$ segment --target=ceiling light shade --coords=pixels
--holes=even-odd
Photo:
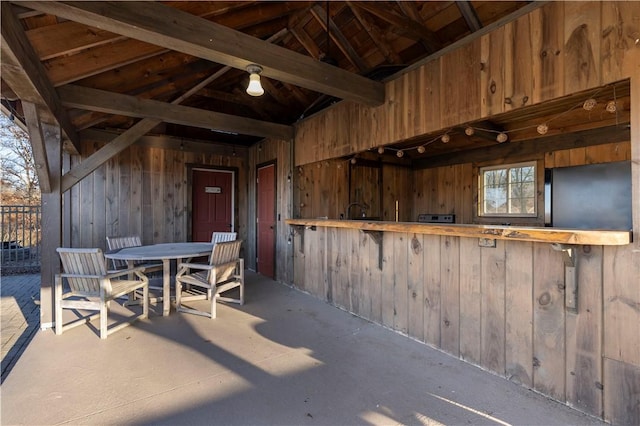
[[[250,74],[249,84],[246,90],[247,94],[254,96],[260,96],[264,94],[264,90],[260,82],[260,75],[259,75],[262,71],[262,67],[257,65],[253,64],[248,66],[247,65],[247,70]]]

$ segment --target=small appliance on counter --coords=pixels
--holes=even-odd
[[[455,223],[455,214],[418,214],[418,222],[423,223]]]

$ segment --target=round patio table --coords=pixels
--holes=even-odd
[[[105,257],[111,259],[126,260],[130,268],[133,267],[135,261],[161,260],[163,264],[163,316],[169,315],[170,309],[170,260],[175,259],[180,263],[182,259],[209,255],[213,248],[213,244],[200,242],[184,242],[180,243],[166,243],[142,246],[129,247],[105,252]]]

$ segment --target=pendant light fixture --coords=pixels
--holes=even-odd
[[[254,96],[260,96],[264,94],[264,90],[260,82],[260,74],[263,68],[255,64],[250,64],[246,69],[250,76],[249,82],[248,86],[246,90],[247,94]]]

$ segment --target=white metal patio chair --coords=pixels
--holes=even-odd
[[[55,333],[60,334],[67,329],[87,323],[100,316],[100,338],[104,339],[110,334],[130,324],[134,321],[148,316],[148,280],[143,271],[143,267],[108,272],[103,252],[98,248],[57,248],[61,260],[64,272],[56,275],[54,292],[55,314]],[[141,290],[142,313],[130,317],[124,322],[108,327],[108,321],[109,303],[120,296]],[[78,310],[99,311],[94,314],[83,316],[63,325],[63,309],[73,309],[78,315]],[[63,292],[63,284],[66,280],[69,288],[69,292]]]
[[[219,242],[214,245],[208,264],[190,263],[181,263],[178,268],[178,272],[176,276],[176,299],[177,311],[201,315],[211,318],[216,318],[216,300],[244,304],[244,259],[239,257],[242,240]],[[211,301],[211,307],[209,312],[198,310],[184,305],[184,301],[202,300],[203,298]],[[239,287],[239,298],[222,297],[220,294]],[[189,287],[183,296],[183,286]]]

